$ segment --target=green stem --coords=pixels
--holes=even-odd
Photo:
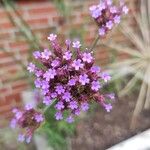
[[[90,51],[94,51],[93,50],[97,44],[99,40],[99,34],[94,40],[94,41],[90,49]]]
[[[48,106],[45,107],[43,113],[44,111],[44,116],[46,113],[49,109],[54,103],[56,100],[55,98],[52,103]]]

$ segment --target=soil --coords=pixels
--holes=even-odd
[[[125,97],[115,102],[113,109],[110,113],[106,113],[105,111],[100,108],[97,108],[95,113],[92,114],[92,116],[90,115],[83,120],[78,123],[76,131],[76,135],[72,138],[72,150],[104,150],[124,140],[149,128],[150,128],[150,111],[143,111],[139,117],[138,122],[136,125],[136,128],[131,130],[130,127],[131,119],[134,108],[136,103],[136,99],[134,95],[129,97]]]

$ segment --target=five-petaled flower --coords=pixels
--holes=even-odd
[[[99,81],[93,81],[91,87],[92,90],[97,91],[101,88],[100,83]]]
[[[74,41],[73,44],[73,46],[71,47],[76,48],[80,48],[81,46],[81,45],[80,41]]]
[[[92,53],[83,53],[83,58],[82,59],[84,62],[91,63],[93,59],[92,55],[90,54]]]
[[[56,77],[56,73],[55,69],[49,69],[48,72],[47,70],[43,76],[46,80],[46,81],[50,81],[50,79],[54,79],[55,75]]]
[[[79,70],[81,67],[82,69],[84,65],[81,60],[82,59],[76,59],[78,60],[74,60],[72,66],[76,69],[74,70]]]
[[[90,82],[90,78],[89,80],[88,75],[84,74],[85,75],[80,75],[79,78],[79,82],[83,85],[84,85]]]
[[[31,61],[31,64],[30,62],[27,68],[27,69],[30,73],[35,71],[35,67],[36,69],[35,65],[35,63],[34,65]]]
[[[52,33],[52,34],[49,35],[48,40],[53,41],[55,41],[57,37],[57,35]]]
[[[50,58],[51,54],[51,52],[47,49],[46,49],[41,53],[41,57],[44,59],[48,60]]]
[[[66,60],[70,60],[72,56],[72,53],[68,51],[64,53],[63,58]]]

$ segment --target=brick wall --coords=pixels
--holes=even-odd
[[[0,6],[0,49],[4,48],[8,50],[7,54],[1,50],[0,53],[0,120],[2,125],[2,120],[5,120],[10,117],[11,113],[11,108],[16,105],[20,106],[22,104],[21,99],[21,92],[30,88],[27,79],[22,74],[22,69],[18,63],[16,63],[21,61],[25,66],[27,63],[28,54],[30,47],[26,39],[23,34],[19,31],[18,27],[12,24],[3,6]],[[46,42],[46,38],[50,32],[60,33],[60,37],[61,36],[69,34],[73,34],[76,29],[77,33],[79,30],[83,29],[84,33],[84,40],[86,41],[86,45],[90,45],[91,42],[95,36],[97,28],[93,20],[89,16],[88,7],[95,2],[98,2],[98,0],[76,0],[71,3],[73,7],[71,11],[72,11],[69,21],[65,22],[62,20],[64,20],[60,14],[60,13],[52,1],[40,0],[36,1],[29,1],[27,2],[22,0],[21,2],[16,2],[17,10],[22,17],[26,22],[32,30],[35,35],[40,39],[40,43],[41,47],[45,47],[49,44]],[[96,55],[97,62],[102,64],[107,62],[107,58],[108,52],[106,49],[101,47],[102,48],[98,48]],[[124,39],[119,33],[115,33],[115,38],[119,41],[124,41]],[[17,62],[13,58],[14,54],[17,56]],[[72,28],[74,29],[71,32],[70,29]]]

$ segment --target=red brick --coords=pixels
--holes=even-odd
[[[58,14],[57,16],[53,16],[52,19],[54,22],[58,22],[62,19],[65,19],[60,16]]]
[[[3,58],[9,58],[10,56],[4,52],[2,51],[0,51],[0,59]]]
[[[11,99],[8,99],[8,98],[0,100],[0,107],[10,106],[12,103],[13,102],[15,101],[13,99],[12,101],[12,96]],[[6,97],[7,97],[7,96],[6,95]]]
[[[28,85],[26,81],[17,81],[13,83],[12,84],[12,90],[15,91],[21,90],[26,88]]]
[[[40,15],[50,15],[48,16],[52,15],[52,13],[56,12],[56,8],[55,10],[54,6],[51,6],[47,7],[35,8],[28,10],[29,15],[33,16]]]
[[[0,75],[0,83],[4,83],[3,84],[7,82],[8,81],[8,77],[7,79],[6,75]],[[0,96],[1,98],[1,94]]]
[[[22,71],[20,70],[16,67],[9,67],[11,68],[6,68],[8,73],[12,75],[17,73],[18,71]]]
[[[5,23],[0,23],[0,28],[3,29],[7,30],[10,29],[14,29],[16,27],[10,22],[3,22]]]
[[[16,101],[21,101],[21,98],[20,93],[15,93],[17,94],[12,94],[8,95],[5,97],[6,101],[6,104],[14,103]]]
[[[11,104],[7,105],[3,105],[0,109],[0,114],[5,113],[12,110],[12,108]]]
[[[22,48],[27,49],[29,46],[27,42],[25,41],[14,41],[16,42],[11,42],[9,43],[10,49],[20,49],[21,51]]]
[[[15,60],[11,59],[10,60],[10,56],[9,59],[4,60],[0,60],[0,69],[2,67],[6,67],[13,66],[17,63],[13,61]]]
[[[48,36],[51,30],[52,31],[56,30],[56,27],[54,26],[47,26],[49,27],[39,28],[33,29],[33,33],[36,34],[40,34],[42,36]],[[45,38],[45,42],[47,39],[48,38]],[[42,40],[42,42],[43,42],[43,41]]]
[[[31,4],[35,4],[35,1],[37,5],[37,2],[40,3],[44,4],[43,3],[43,2],[47,2],[49,0],[27,0],[29,1],[24,0],[20,0],[16,3],[18,3],[18,5],[25,7],[26,6],[30,6]]]
[[[46,18],[41,18],[37,19],[33,19],[27,20],[27,22],[31,27],[36,26],[44,25],[48,25],[48,19]]]
[[[1,42],[3,40],[7,41],[6,40],[10,39],[12,35],[11,34],[10,32],[6,32],[4,33],[0,33],[0,38]]]
[[[2,114],[9,113],[9,112],[12,113],[12,109],[15,107],[19,107],[22,106],[22,103],[17,103],[14,101],[10,102],[9,104],[0,106],[0,116],[2,116]]]
[[[1,8],[0,11],[0,18],[4,18],[7,17],[7,13],[6,13],[5,9]]]
[[[10,88],[8,87],[1,87],[0,89],[0,93],[3,95],[5,95],[9,93],[10,92]]]

